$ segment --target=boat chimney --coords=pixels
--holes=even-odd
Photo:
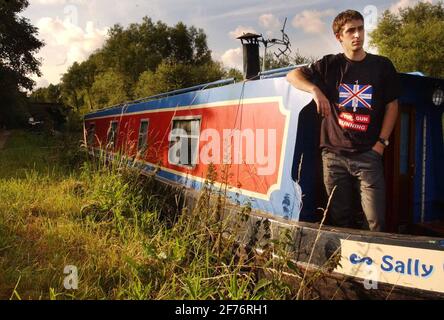
[[[241,40],[243,47],[243,74],[245,80],[254,80],[258,79],[258,75],[260,71],[259,46],[259,40],[262,36],[257,34],[249,33],[245,33],[237,38]]]

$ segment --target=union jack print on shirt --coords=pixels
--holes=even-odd
[[[339,104],[344,107],[352,107],[355,113],[357,108],[364,108],[372,110],[372,86],[370,85],[349,84],[345,84],[341,83],[339,89]]]

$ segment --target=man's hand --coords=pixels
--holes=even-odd
[[[318,87],[315,87],[312,92],[313,96],[314,99],[317,106],[317,110],[318,114],[320,114],[324,117],[328,117],[330,113],[330,102]]]
[[[314,99],[317,106],[317,110],[318,114],[320,114],[325,117],[329,116],[330,112],[330,103],[328,100],[319,88],[305,77],[304,73],[298,68],[291,71],[287,74],[287,80],[291,85],[300,90],[311,93]]]
[[[379,142],[375,142],[377,143],[373,146],[372,150],[373,150],[378,153],[382,156],[384,152],[384,146]]]

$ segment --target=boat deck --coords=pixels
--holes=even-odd
[[[413,230],[415,234],[420,234],[430,236],[436,236],[441,237],[439,236],[444,236],[444,221],[434,221],[432,222],[422,223],[416,224],[413,226]]]

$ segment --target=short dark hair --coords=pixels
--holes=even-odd
[[[364,18],[360,12],[353,10],[347,10],[338,14],[335,18],[333,22],[332,27],[334,34],[335,34],[339,33],[344,25],[348,22],[352,20],[362,20],[364,23]]]

